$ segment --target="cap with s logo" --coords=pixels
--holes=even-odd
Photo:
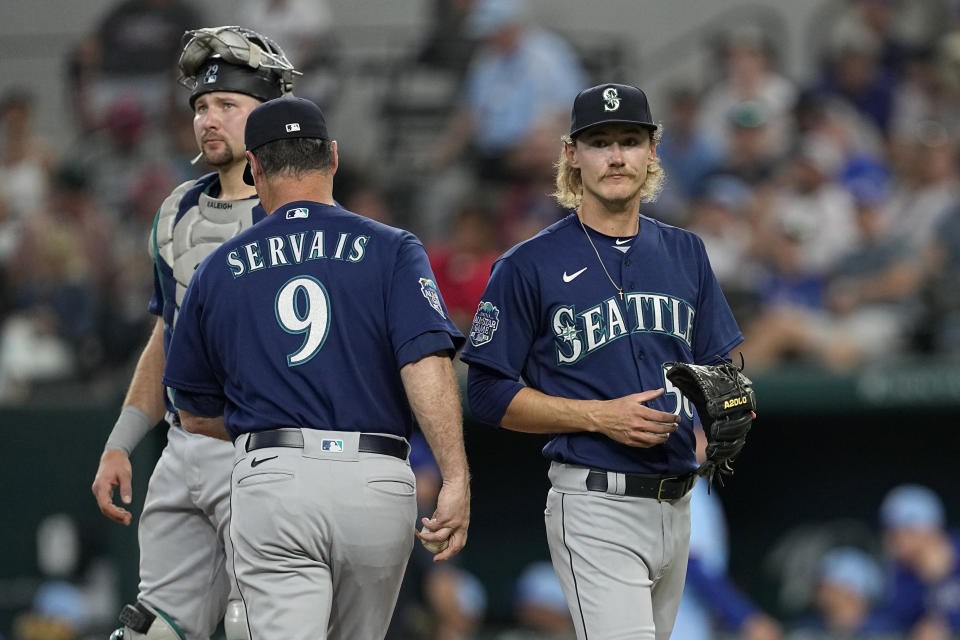
[[[636,124],[653,131],[658,127],[653,121],[647,98],[643,91],[632,85],[609,83],[585,89],[576,96],[571,115],[570,137],[574,138],[587,129],[602,124]]]

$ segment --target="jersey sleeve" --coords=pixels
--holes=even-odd
[[[225,397],[221,394],[210,394],[198,393],[181,389],[174,392],[174,405],[177,409],[181,409],[198,416],[211,418],[223,415],[225,404]]]
[[[716,364],[716,356],[724,357],[744,339],[713,271],[703,243],[700,238],[696,238],[700,269],[700,281],[699,295],[696,308],[696,326],[693,338],[693,351],[694,359],[697,364]]]
[[[211,352],[205,339],[203,321],[204,287],[202,266],[194,275],[186,291],[169,347],[163,381],[165,385],[175,390],[207,395],[223,395],[223,376],[212,364]]]
[[[474,318],[466,347],[460,359],[467,363],[483,365],[514,380],[519,378],[531,347],[536,337],[539,301],[540,297],[536,287],[529,281],[513,261],[502,257],[493,267],[490,278]]]
[[[401,365],[415,360],[429,353],[446,348],[451,344],[434,334],[441,333],[448,336],[454,350],[459,350],[463,345],[465,339],[450,319],[422,244],[412,236],[401,243],[395,264],[387,302],[387,312],[389,337],[398,361]],[[428,338],[418,339],[429,334]]]

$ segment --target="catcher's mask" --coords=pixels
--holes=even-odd
[[[191,90],[190,101],[191,109],[199,95],[215,91],[230,91],[251,95],[262,102],[292,93],[294,75],[301,75],[294,67],[278,44],[269,38],[249,29],[236,26],[222,26],[188,31],[184,34],[184,45],[178,64],[181,75],[178,81]]]

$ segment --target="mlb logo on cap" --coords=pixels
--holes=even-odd
[[[658,128],[653,120],[646,95],[638,88],[631,85],[609,83],[591,87],[579,93],[575,99],[571,115],[570,137],[574,138],[587,129],[602,124],[636,124],[644,127],[653,132]]]
[[[299,123],[290,123],[286,124],[286,130],[288,133],[293,132],[300,131],[300,127]]]
[[[213,84],[217,82],[219,70],[219,67],[216,63],[208,67],[204,75],[203,82],[205,84]]]

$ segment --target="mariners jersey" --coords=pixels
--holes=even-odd
[[[151,253],[155,263],[154,278],[154,293],[149,305],[149,312],[163,317],[165,325],[163,350],[167,353],[180,305],[190,279],[198,265],[220,244],[263,218],[265,214],[256,196],[240,200],[220,200],[215,197],[220,188],[218,173],[210,173],[197,180],[183,183],[168,196],[158,211],[151,236]],[[169,397],[165,397],[169,411],[175,410]]]
[[[464,339],[449,318],[422,245],[415,236],[333,206],[303,201],[289,204],[218,248],[198,269],[186,293],[170,349],[164,383],[176,390],[176,405],[201,416],[222,415],[230,435],[280,427],[291,427],[387,433],[410,437],[413,417],[399,375],[400,367],[433,352],[461,347]]]
[[[549,395],[569,398],[607,400],[663,387],[666,394],[646,404],[652,408],[681,415],[681,426],[664,444],[648,448],[631,448],[599,434],[583,432],[555,436],[544,448],[544,455],[552,460],[623,472],[679,474],[696,468],[692,427],[693,408],[663,374],[665,361],[715,363],[743,339],[710,266],[701,239],[689,232],[640,216],[638,234],[633,238],[612,238],[586,228],[610,277],[605,272],[576,215],[572,214],[507,252],[495,263],[488,286],[479,305],[462,358],[466,363],[487,367]],[[623,288],[622,300],[610,278]]]

